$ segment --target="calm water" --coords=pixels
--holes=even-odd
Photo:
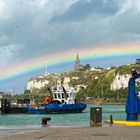
[[[87,109],[82,113],[70,114],[61,114],[43,115],[33,115],[27,114],[9,115],[0,115],[0,126],[14,125],[18,126],[23,125],[31,125],[29,126],[36,125],[40,125],[41,123],[42,117],[47,116],[51,117],[51,121],[49,123],[53,125],[65,125],[80,124],[85,125],[89,124],[90,116],[90,108],[92,107],[96,107],[98,106],[92,105],[87,105]],[[109,120],[110,113],[111,114],[113,115],[113,119],[121,120],[125,120],[125,106],[123,105],[97,105],[99,106],[97,107],[102,107],[103,113],[103,121]]]

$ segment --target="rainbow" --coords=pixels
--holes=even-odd
[[[95,46],[89,46],[83,49],[74,49],[67,52],[55,53],[48,55],[41,56],[37,58],[33,58],[29,60],[27,60],[15,66],[10,66],[5,69],[0,71],[0,81],[3,80],[7,79],[20,75],[27,73],[31,71],[39,69],[45,66],[48,61],[48,66],[54,66],[60,64],[62,64],[74,61],[75,59],[75,55],[78,53],[80,57],[80,59],[84,60],[85,59],[96,59],[101,58],[121,56],[138,55],[140,54],[140,48],[139,44],[133,45],[135,44],[121,44],[117,45],[113,45]]]

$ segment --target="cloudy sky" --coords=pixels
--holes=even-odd
[[[0,74],[8,67],[15,67],[20,64],[31,59],[41,57],[39,56],[49,55],[62,52],[68,52],[72,50],[86,49],[87,46],[93,46],[91,48],[104,47],[104,44],[113,46],[117,47],[117,44],[125,44],[124,47],[128,46],[133,47],[134,44],[140,45],[140,0],[72,0],[0,0],[0,69]],[[41,74],[45,71],[45,68],[35,70],[5,80],[0,80],[0,91],[7,91],[14,88],[18,91],[22,92],[26,84],[27,80],[34,76]],[[126,56],[120,56],[123,58],[118,58],[114,60],[106,59],[106,63],[103,63],[100,59],[96,62],[92,60],[82,60],[83,63],[90,63],[91,65],[107,67],[113,65],[119,65],[133,63],[138,56],[132,54],[130,57]],[[59,65],[48,68],[48,72],[59,72],[72,69],[73,65],[72,62],[68,64],[62,65],[58,68]],[[75,58],[76,54],[71,54]]]

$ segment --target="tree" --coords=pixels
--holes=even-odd
[[[91,68],[90,64],[86,64],[84,67],[84,70],[87,70]]]
[[[84,87],[81,87],[76,96],[76,98],[80,99],[83,98],[84,99],[85,98],[86,90]]]
[[[25,89],[24,94],[30,94],[32,92],[30,90],[26,90]]]

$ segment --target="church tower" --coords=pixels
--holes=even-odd
[[[79,71],[81,68],[80,61],[78,53],[77,54],[75,62],[74,69],[75,71]]]

